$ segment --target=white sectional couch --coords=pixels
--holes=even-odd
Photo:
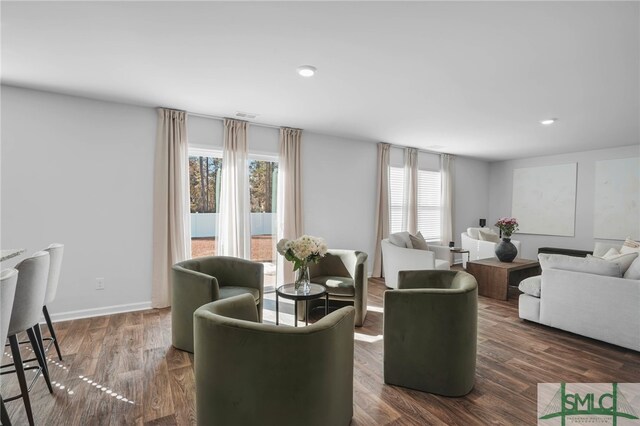
[[[596,258],[581,258],[549,254],[539,254],[542,274],[539,278],[537,293],[535,277],[521,282],[520,290],[528,292],[520,295],[519,302],[519,314],[520,318],[632,349],[640,352],[640,256],[634,259],[625,278],[616,264]],[[621,247],[608,244],[596,243],[594,256],[602,256],[612,247]]]

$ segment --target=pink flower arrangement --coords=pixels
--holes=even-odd
[[[512,234],[518,230],[518,223],[516,218],[506,217],[502,217],[496,222],[495,226],[499,228],[505,238],[509,238]]]

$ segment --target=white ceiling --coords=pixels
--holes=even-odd
[[[237,111],[259,113],[256,122],[303,128],[310,131],[374,141],[382,141],[492,160],[528,157],[640,143],[640,3],[632,2],[193,2],[1,2],[2,83],[148,106],[163,106],[219,116],[234,116]],[[310,63],[318,68],[318,76],[306,80],[295,73],[296,66]],[[557,124],[545,128],[538,120],[559,117]]]

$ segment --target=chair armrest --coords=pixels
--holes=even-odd
[[[393,288],[397,288],[398,272],[402,270],[414,270],[435,269],[435,253],[427,250],[410,249],[396,246],[386,240],[382,240],[383,261],[385,277],[385,283],[387,287]]]
[[[175,297],[178,296],[183,300],[185,299],[203,301],[198,307],[205,303],[208,303],[219,298],[219,286],[216,278],[207,274],[187,269],[177,265],[172,266],[172,290],[174,301],[173,307],[175,304]]]
[[[326,252],[333,256],[339,257],[345,268],[354,281],[354,305],[356,308],[356,313],[355,322],[356,326],[362,326],[367,312],[368,280],[368,272],[367,263],[368,255],[362,251],[352,250],[331,249]],[[321,260],[318,268],[310,267],[311,278],[319,274],[324,275],[332,275],[323,269]]]
[[[435,259],[442,260],[444,260],[450,263],[451,263],[451,252],[448,246],[436,245],[434,245],[428,244],[428,250],[434,252],[435,256]]]
[[[172,324],[172,342],[175,347],[186,351],[193,352],[193,313],[201,306],[219,298],[219,286],[216,278],[206,274],[184,268],[175,264],[172,268],[172,306],[171,310]]]

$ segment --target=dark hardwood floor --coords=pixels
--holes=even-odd
[[[536,425],[536,403],[537,383],[545,382],[640,382],[640,353],[520,320],[517,314],[517,295],[512,294],[507,302],[479,297],[479,341],[476,385],[471,393],[461,398],[446,398],[383,384],[382,297],[385,288],[381,280],[371,279],[369,285],[369,311],[364,328],[356,328],[354,387],[354,414],[352,425],[470,425],[481,424]],[[53,350],[49,353],[51,377],[55,384],[55,394],[49,394],[41,378],[30,392],[37,425],[195,425],[194,379],[191,355],[172,348],[170,341],[170,310],[162,309],[106,316],[57,323],[56,328],[64,357],[64,362],[58,362]],[[15,425],[27,425],[22,401],[7,402],[10,417]],[[2,393],[5,397],[15,394],[18,385],[14,375],[3,376]],[[272,293],[266,302],[265,321],[273,322],[275,317]],[[281,321],[292,324],[291,305],[285,305]],[[5,352],[3,363],[11,361]],[[279,383],[273,383],[275,393]]]

